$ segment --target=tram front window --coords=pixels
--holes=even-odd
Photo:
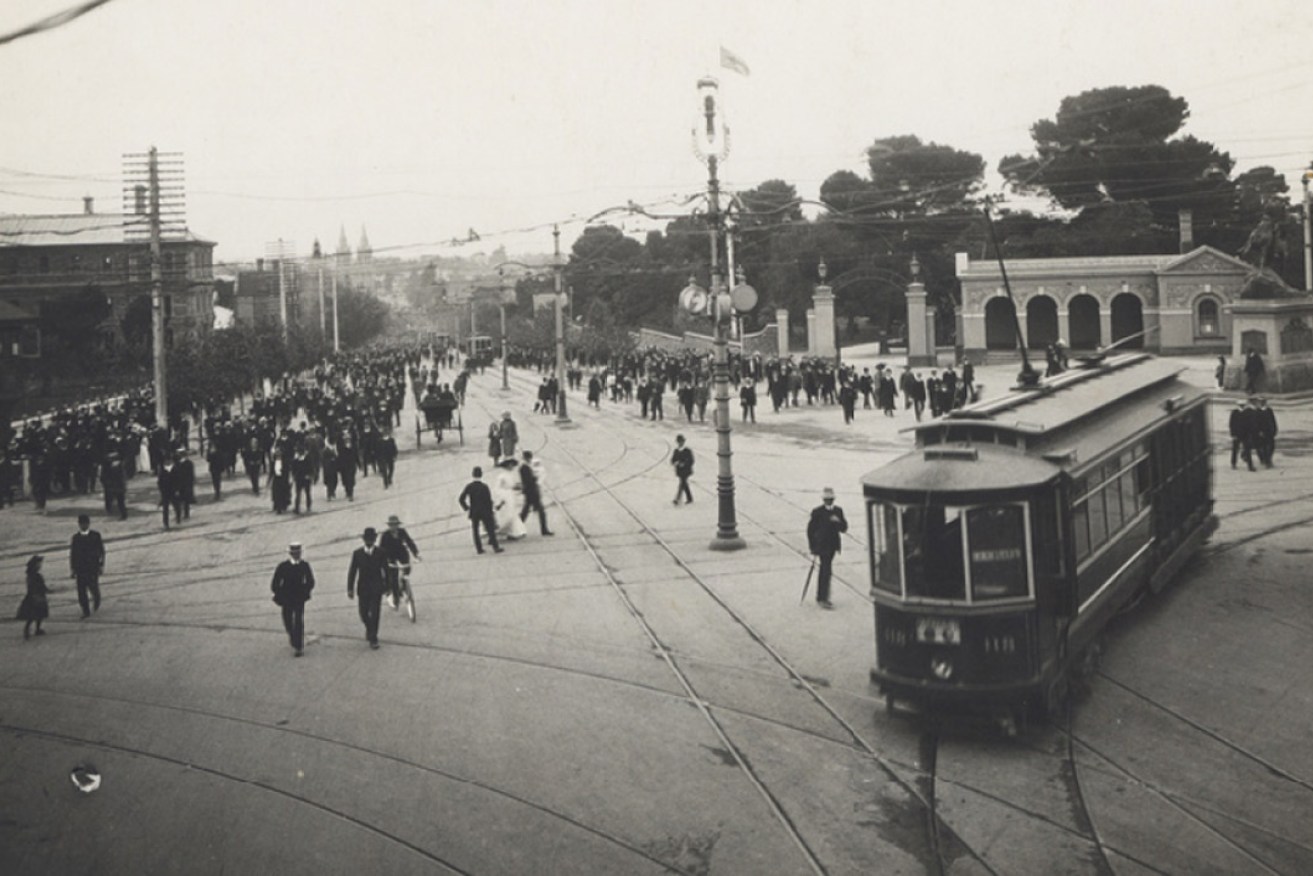
[[[1028,596],[1028,580],[1025,552],[1025,523],[1023,507],[1016,505],[995,505],[970,509],[967,515],[971,565],[970,574],[973,599],[978,600]]]
[[[911,597],[946,599],[965,599],[965,576],[962,533],[963,513],[961,508],[927,505],[904,508],[902,526],[906,596]]]

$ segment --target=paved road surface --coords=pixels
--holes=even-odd
[[[232,479],[221,503],[203,501],[180,531],[161,532],[147,485],[139,479],[129,522],[98,521],[110,551],[101,613],[81,623],[63,552],[77,513],[96,502],[58,499],[44,518],[24,508],[0,512],[0,605],[17,607],[26,556],[42,550],[55,593],[48,636],[24,643],[15,624],[0,641],[0,873],[877,873],[1303,873],[1313,871],[1313,699],[1302,669],[1313,663],[1313,602],[1307,582],[1313,411],[1283,409],[1278,468],[1249,475],[1216,456],[1219,534],[1176,585],[1115,625],[1101,671],[1062,727],[1037,727],[1020,739],[887,715],[866,678],[874,654],[862,525],[855,525],[838,564],[834,613],[797,602],[807,569],[804,521],[824,485],[834,485],[853,522],[862,520],[859,475],[906,449],[909,416],[862,411],[848,428],[837,408],[768,411],[733,435],[740,529],[748,549],[715,554],[714,436],[708,425],[637,420],[636,408],[606,404],[597,412],[572,397],[573,430],[529,413],[537,376],[514,372],[509,395],[492,371],[476,379],[465,414],[467,445],[415,450],[405,429],[395,488],[365,479],[354,503],[317,501],[313,515],[277,517]],[[476,556],[455,499],[473,464],[486,464],[480,435],[503,409],[515,410],[524,443],[548,463],[553,538],[531,533],[499,555]],[[369,651],[343,579],[361,528],[400,514],[425,554],[415,573],[419,622],[384,608],[381,650]],[[267,586],[289,540],[301,540],[320,581],[307,611],[307,655],[293,659]],[[675,507],[668,456],[681,430],[698,456],[694,505]],[[104,776],[99,791],[79,794],[68,771],[89,762]],[[1008,369],[981,369],[986,386],[1004,386]],[[1191,362],[1191,374],[1208,381],[1210,365]]]

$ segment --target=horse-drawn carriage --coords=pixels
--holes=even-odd
[[[419,413],[416,417],[416,445],[418,449],[421,445],[423,432],[429,431],[434,433],[438,443],[442,443],[444,431],[454,429],[458,434],[461,445],[464,445],[463,430],[459,403],[455,394],[449,390],[440,392],[431,386],[419,403]]]

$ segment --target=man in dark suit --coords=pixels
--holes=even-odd
[[[482,467],[474,467],[472,473],[473,480],[465,486],[458,499],[460,506],[466,511],[471,522],[474,542],[478,554],[484,553],[479,531],[480,523],[484,526],[490,543],[496,553],[504,551],[497,543],[495,513],[490,489],[482,480]]]
[[[117,452],[110,452],[101,467],[100,478],[103,491],[106,513],[111,515],[116,507],[121,521],[126,519],[126,473],[122,460]]]
[[[819,559],[819,570],[817,578],[817,603],[828,610],[833,606],[829,598],[833,557],[841,551],[841,534],[847,531],[848,525],[842,509],[835,504],[835,494],[833,488],[827,487],[823,491],[823,504],[812,511],[807,529],[809,551]]]
[[[1273,467],[1272,459],[1275,447],[1275,440],[1277,433],[1277,424],[1274,411],[1268,407],[1265,398],[1260,397],[1255,400],[1256,412],[1253,421],[1256,429],[1255,448],[1261,463],[1267,468]]]
[[[289,545],[289,559],[282,561],[275,570],[271,584],[274,602],[281,607],[283,621],[296,657],[302,656],[304,643],[304,609],[315,584],[313,573],[309,564],[302,559],[302,545],[297,541]]]
[[[177,495],[182,507],[182,519],[189,519],[191,505],[195,503],[195,468],[185,446],[179,446],[175,454],[175,468],[178,478],[178,488]]]
[[[84,619],[100,606],[99,576],[103,573],[106,553],[101,535],[90,527],[90,517],[81,513],[78,517],[79,530],[72,537],[70,545],[70,559],[71,577],[76,578],[78,599]]]
[[[182,519],[181,476],[175,464],[172,456],[166,454],[158,469],[157,484],[160,495],[160,501],[163,511],[163,522],[165,529],[169,529],[169,514],[171,507],[175,515],[175,522],[180,524]]]
[[[362,537],[364,545],[354,551],[348,575],[348,599],[355,599],[358,582],[360,599],[358,604],[360,617],[365,626],[366,636],[371,649],[379,649],[378,631],[382,597],[386,588],[387,557],[382,549],[376,546],[377,532],[372,526],[364,530]]]
[[[677,448],[673,452],[670,460],[679,482],[676,495],[673,504],[678,505],[682,495],[688,503],[693,503],[693,498],[687,481],[693,472],[694,458],[691,449],[686,446],[684,436],[677,434],[676,439]]]
[[[532,451],[527,450],[523,451],[523,461],[519,471],[524,499],[524,504],[519,516],[523,522],[533,510],[537,512],[540,524],[540,533],[545,536],[551,536],[555,534],[549,529],[541,495],[541,486],[537,471],[535,471]]]

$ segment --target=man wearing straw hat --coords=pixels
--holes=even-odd
[[[848,525],[842,509],[835,504],[835,491],[830,487],[825,487],[822,492],[823,504],[812,510],[807,529],[809,551],[819,559],[816,600],[824,608],[832,610],[833,606],[829,597],[833,556],[841,551],[841,534],[847,531]]]

